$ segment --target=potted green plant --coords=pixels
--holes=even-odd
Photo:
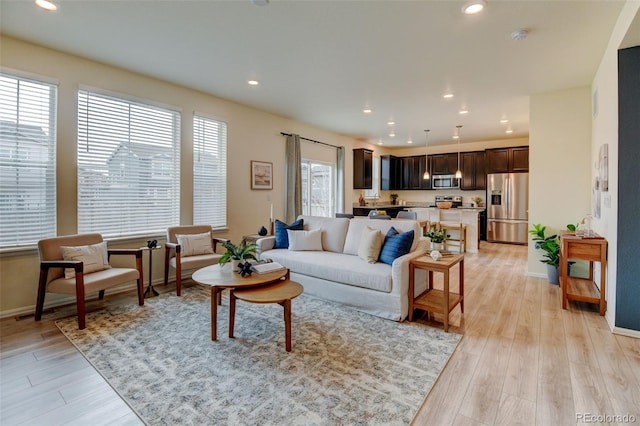
[[[446,230],[438,228],[433,228],[424,234],[424,236],[429,238],[431,242],[431,250],[443,250],[443,244],[446,239],[450,237],[450,235],[446,233]]]
[[[390,194],[391,202],[392,205],[396,205],[397,200],[398,196],[399,195],[395,193],[391,193],[393,194]]]
[[[236,270],[240,261],[251,260],[257,260],[256,256],[257,248],[256,244],[250,243],[236,245],[230,241],[228,241],[222,244],[226,251],[219,260],[219,265],[224,266],[230,260],[232,261],[233,269]]]
[[[560,258],[560,251],[559,238],[557,234],[555,234],[548,236],[545,235],[546,227],[539,224],[534,224],[532,229],[528,231],[533,237],[532,239],[535,243],[535,248],[543,251],[543,257],[540,262],[547,264],[547,271],[548,279],[551,284],[559,284],[559,272],[558,270]]]

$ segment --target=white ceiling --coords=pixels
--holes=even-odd
[[[530,94],[591,84],[624,1],[615,0],[491,1],[481,15],[465,16],[461,12],[464,1],[451,0],[443,1],[294,1],[272,0],[267,6],[255,6],[248,0],[220,1],[116,1],[104,0],[58,1],[59,11],[46,13],[30,0],[1,0],[0,5],[0,29],[4,34],[169,81],[349,136],[383,142],[387,146],[407,146],[407,139],[425,145],[424,129],[431,129],[429,144],[451,143],[456,124],[462,124],[462,142],[528,136]],[[529,38],[516,43],[509,34],[521,28],[529,29]],[[508,135],[500,119],[508,118],[515,133]],[[395,138],[389,137],[388,120],[395,120]],[[445,101],[442,95],[450,89],[456,96]],[[248,79],[260,80],[259,87],[248,86]],[[372,114],[362,114],[366,105],[374,109]],[[470,112],[463,116],[457,112],[465,106]]]

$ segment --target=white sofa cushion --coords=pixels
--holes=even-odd
[[[343,252],[347,230],[349,227],[350,219],[344,218],[334,218],[311,216],[302,215],[297,217],[304,220],[304,230],[313,230],[320,229],[322,232],[322,249],[325,251],[329,251],[339,253]]]
[[[327,251],[290,251],[286,249],[273,249],[263,253],[262,258],[270,258],[288,268],[293,272],[326,280],[383,292],[391,292],[392,286],[392,269],[389,265],[381,263],[370,264],[358,257]]]
[[[321,243],[322,230],[318,229],[308,231],[301,231],[287,230],[289,245],[288,250],[295,251],[322,251],[322,241]]]
[[[378,261],[384,238],[380,231],[380,230],[368,227],[363,231],[358,250],[358,256],[369,263],[375,263]]]
[[[379,229],[384,236],[392,226],[402,233],[410,230],[415,230],[415,236],[410,251],[414,251],[417,246],[419,238],[417,236],[422,236],[419,222],[411,220],[386,220],[358,219],[351,219],[346,237],[343,251],[345,254],[358,255],[358,250],[363,231],[367,228]]]

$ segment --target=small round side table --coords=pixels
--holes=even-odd
[[[152,282],[152,267],[153,251],[161,249],[162,248],[161,244],[153,248],[150,248],[146,246],[139,249],[149,252],[149,271],[148,278],[149,276],[148,286],[144,293],[144,297],[147,298],[158,296],[159,294],[154,288]]]

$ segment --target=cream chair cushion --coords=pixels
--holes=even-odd
[[[83,270],[85,274],[100,271],[111,268],[108,262],[107,247],[107,242],[103,240],[103,242],[95,244],[80,246],[59,246],[64,260],[69,261],[82,261],[84,269]],[[65,272],[64,275],[66,279],[70,279],[75,278],[75,270],[71,268],[65,268]]]
[[[181,256],[185,257],[208,254],[213,254],[212,241],[211,232],[204,232],[206,233],[194,234],[176,234],[176,236],[178,243],[181,247]]]

